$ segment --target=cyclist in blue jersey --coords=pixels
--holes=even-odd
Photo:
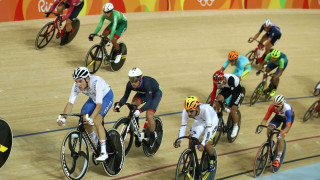
[[[253,38],[254,39],[249,39],[248,42],[250,43],[257,39],[262,32],[263,30],[267,32],[262,36],[261,41],[259,42],[263,44],[266,40],[267,41],[263,46],[265,47],[265,51],[261,58],[258,58],[258,63],[262,62],[265,57],[270,51],[271,47],[273,47],[281,37],[282,34],[280,28],[276,25],[271,22],[271,20],[267,19],[261,27],[259,31]]]
[[[138,123],[139,114],[146,111],[146,116],[147,124],[150,130],[150,135],[149,142],[143,142],[149,145],[150,148],[154,148],[153,147],[157,138],[157,135],[155,131],[155,121],[153,118],[156,111],[161,100],[162,96],[162,91],[158,83],[154,78],[147,76],[142,76],[142,71],[138,68],[132,68],[128,74],[129,78],[129,82],[127,84],[124,96],[121,98],[120,102],[114,105],[114,112],[118,112],[121,107],[127,100],[132,90],[137,92],[133,98],[131,104],[136,105],[138,108],[141,104],[145,103],[145,105],[138,109],[133,113]],[[135,137],[135,144],[138,148],[141,144],[141,142],[139,142],[139,138]]]

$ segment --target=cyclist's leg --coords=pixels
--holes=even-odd
[[[222,89],[218,95],[216,99],[217,99],[216,104],[216,112],[218,113],[218,117],[222,116],[222,112],[221,114],[220,111],[221,106],[219,102],[224,102],[225,99],[231,95],[231,91],[230,88],[222,88]]]
[[[120,47],[118,43],[118,40],[120,37],[125,31],[127,27],[127,22],[122,22],[124,23],[118,24],[118,26],[115,33],[113,38],[112,41],[113,45],[115,48],[117,56],[115,60],[115,63],[118,63],[121,59],[122,54],[121,51]]]
[[[251,65],[250,65],[246,67],[245,67],[241,77],[241,81],[244,79],[250,74],[251,70]]]
[[[215,166],[214,162],[216,161],[216,157],[214,155],[214,146],[211,145],[211,143],[216,134],[218,126],[218,122],[219,121],[215,120],[212,125],[208,130],[208,132],[211,132],[211,136],[209,140],[206,142],[205,147],[205,148],[208,153],[210,158],[210,162],[208,163],[210,163],[209,172],[212,172],[213,171]]]
[[[231,136],[232,138],[236,136],[239,128],[238,123],[238,116],[237,111],[242,95],[241,97],[242,89],[242,88],[239,84],[232,92],[232,97],[230,102],[229,105],[231,111],[231,115],[233,120],[233,128]]]
[[[57,9],[57,13],[61,15],[63,14],[63,10],[70,7],[69,6],[67,3],[63,2],[62,2],[58,5]]]
[[[260,40],[261,43],[264,43],[268,38],[268,33],[265,33]],[[260,57],[257,59],[258,63],[262,62],[264,59],[266,55],[266,51],[264,51],[264,52],[261,57]]]

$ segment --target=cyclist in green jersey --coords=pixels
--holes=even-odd
[[[259,67],[259,71],[255,74],[259,75],[265,64],[267,64],[266,70],[264,70],[268,73],[274,69],[277,68],[276,72],[272,74],[272,85],[270,84],[268,88],[265,90],[265,94],[266,92],[270,92],[270,96],[274,96],[276,92],[278,84],[279,84],[279,79],[283,72],[287,66],[288,62],[287,56],[283,53],[278,50],[279,49],[274,49],[272,52],[267,54],[264,60],[260,65]],[[268,75],[264,74],[263,79],[267,77],[266,76]]]
[[[120,61],[122,55],[120,47],[118,43],[117,42],[121,35],[126,31],[127,25],[127,20],[123,13],[120,12],[112,9],[114,9],[114,7],[112,3],[106,3],[103,7],[103,12],[101,16],[100,21],[95,31],[94,30],[94,34],[97,34],[100,30],[101,29],[105,19],[109,20],[111,23],[107,26],[102,34],[102,35],[106,37],[110,34],[110,40],[115,48],[117,55],[114,62],[117,63]],[[89,35],[89,40],[92,41],[94,36],[93,35]],[[108,44],[109,46],[109,42],[105,42]]]

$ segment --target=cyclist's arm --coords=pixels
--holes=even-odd
[[[118,21],[118,17],[116,16],[114,16],[112,29],[111,30],[110,36],[110,40],[113,40],[114,34],[115,34]]]
[[[133,89],[130,83],[131,82],[128,82],[126,88],[124,96],[122,97],[119,103],[121,107],[124,103],[126,103],[128,98],[130,94],[132,89]]]
[[[263,120],[263,121],[267,122],[270,117],[272,113],[273,111],[274,113],[274,106],[272,103],[269,107],[267,112]],[[264,123],[263,125],[265,125]]]
[[[204,147],[206,143],[209,142],[211,137],[215,131],[212,129],[214,128],[212,123],[214,122],[218,122],[218,118],[215,112],[214,111],[210,111],[207,109],[205,109],[204,115],[205,113],[206,124],[205,131],[202,142],[201,143]]]
[[[213,90],[211,94],[210,101],[213,102],[216,96],[217,86],[214,82],[213,84]]]
[[[96,29],[95,28],[94,34],[97,34],[101,29],[105,19],[105,17],[104,12],[101,16],[100,21]]]
[[[63,114],[67,114],[71,113],[73,106],[73,104],[69,102],[68,102],[65,107],[64,110]],[[64,115],[63,117],[66,119],[67,119],[67,116]]]
[[[188,119],[188,115],[185,109],[183,109],[182,114],[181,126],[179,132],[179,138],[185,135],[185,132],[187,127]],[[182,139],[178,140],[181,141],[182,141]]]
[[[228,66],[229,64],[229,59],[227,59],[227,60],[223,66],[222,66],[220,70],[223,72]]]
[[[60,2],[60,0],[55,0],[52,6],[50,7],[49,12],[53,12],[53,11]]]

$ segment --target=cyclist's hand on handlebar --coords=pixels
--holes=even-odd
[[[92,118],[88,116],[90,115],[86,114],[86,118],[85,119],[86,121],[89,125],[94,126],[94,123]]]
[[[60,126],[63,126],[61,125],[65,126],[66,119],[60,115],[59,115],[57,120],[57,124]]]
[[[46,17],[50,17],[48,16],[52,13],[51,12],[48,12],[44,13],[45,18]]]
[[[140,110],[136,109],[138,110],[135,110],[134,115],[135,117],[139,117],[140,113],[141,113]]]
[[[260,134],[262,131],[261,127],[260,129],[259,127],[255,133],[256,134]]]
[[[198,145],[198,149],[201,152],[204,150],[204,146],[202,144]],[[200,147],[199,146],[200,146]]]
[[[175,148],[179,148],[181,143],[181,141],[176,141],[178,142],[173,144],[173,145]]]
[[[120,109],[121,107],[119,103],[115,103],[113,109],[114,112],[120,112]]]
[[[256,73],[257,77],[261,72],[261,70],[258,70]]]
[[[249,38],[248,41],[248,43],[252,43],[254,39],[253,38]]]
[[[90,34],[88,38],[90,40],[88,41],[93,41],[94,35],[95,34]]]

